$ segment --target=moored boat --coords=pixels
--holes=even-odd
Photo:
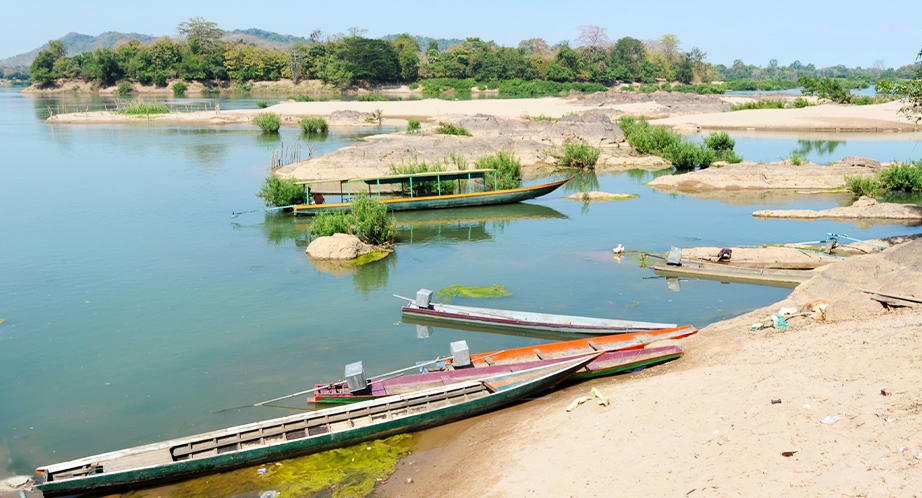
[[[461,382],[442,387],[299,414],[101,454],[37,468],[44,481],[37,486],[45,496],[52,496],[148,485],[337,448],[362,441],[425,428],[449,422],[491,410],[554,386],[597,357],[597,353],[563,360],[527,370],[496,375],[476,381]]]
[[[351,391],[347,382],[315,385],[313,403],[351,403],[430,388],[449,385],[455,383],[473,380],[506,372],[521,371],[559,361],[563,358],[517,362],[513,361],[500,364],[491,364],[480,362],[464,367],[457,368],[450,362],[441,362],[433,366],[420,368],[426,372],[396,377],[383,377],[369,379],[366,387],[355,391]],[[684,354],[680,348],[674,345],[617,351],[607,351],[601,354],[594,360],[573,373],[569,380],[581,380],[601,376],[612,375],[677,359]]]
[[[463,171],[396,175],[359,179],[347,179],[297,182],[305,186],[310,200],[310,185],[336,183],[340,183],[341,195],[344,199],[353,197],[352,185],[357,184],[364,184],[371,196],[382,202],[389,211],[399,211],[464,207],[518,203],[548,194],[569,181],[572,177],[559,181],[539,185],[509,189],[496,189],[494,180],[494,189],[482,191],[469,191],[464,193],[442,192],[441,185],[446,182],[463,181],[471,182],[477,179],[486,180],[486,175],[490,173],[496,174],[494,170],[471,170]],[[295,215],[312,215],[320,213],[351,211],[350,202],[324,203],[299,204],[291,207]],[[388,192],[382,190],[382,186],[387,186],[402,185],[401,191],[408,191],[408,196],[392,198],[387,197]],[[439,191],[418,193],[414,186],[414,181],[417,186],[422,184],[435,185]],[[372,187],[377,187],[376,191],[372,192]]]
[[[674,328],[677,324],[636,321],[563,315],[462,306],[431,302],[431,291],[424,289],[418,291],[416,299],[394,296],[405,300],[409,303],[402,307],[402,313],[406,316],[424,317],[428,320],[450,324],[486,326],[514,330],[534,330],[546,332],[607,335],[616,333]]]

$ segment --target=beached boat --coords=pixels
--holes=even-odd
[[[450,385],[456,383],[474,380],[503,373],[521,371],[560,361],[562,358],[493,364],[481,362],[465,367],[456,368],[451,362],[440,362],[420,369],[426,372],[396,377],[383,377],[370,379],[366,388],[353,392],[346,382],[315,385],[313,403],[353,403],[386,396],[404,394],[424,389]],[[673,360],[681,357],[684,353],[678,346],[669,346],[604,352],[591,362],[573,373],[569,380],[578,380],[616,374]]]
[[[738,266],[731,263],[718,263],[695,260],[681,259],[681,265],[674,265],[666,263],[657,263],[652,266],[655,272],[662,275],[688,276],[713,279],[724,281],[736,281],[766,284],[775,284],[789,287],[793,287],[813,277],[817,274],[809,270],[764,268],[743,266]]]
[[[529,395],[552,387],[598,357],[597,353],[517,372],[505,373],[480,380],[456,383],[438,388],[289,416],[111,452],[37,468],[43,482],[38,485],[45,496],[52,496],[139,486],[168,481],[317,452],[395,434],[418,430],[471,416],[511,403]]]
[[[462,306],[430,302],[431,291],[420,289],[415,300],[399,296],[394,296],[405,300],[409,303],[401,308],[404,315],[424,316],[428,319],[448,324],[475,325],[509,329],[522,329],[561,333],[590,334],[608,335],[613,333],[674,328],[677,324],[647,322],[540,313]]]
[[[569,181],[573,177],[563,180],[534,186],[509,189],[496,189],[495,170],[482,169],[476,170],[396,175],[358,179],[351,179],[308,181],[297,183],[305,186],[307,198],[314,199],[310,193],[312,185],[340,183],[340,198],[349,199],[359,191],[367,191],[371,197],[383,202],[389,211],[398,211],[466,207],[517,203],[548,194]],[[319,213],[350,211],[351,207],[350,202],[298,204],[291,208],[296,215],[313,215]],[[473,191],[473,181],[479,179],[485,182],[491,173],[494,177],[494,189],[484,191]],[[442,192],[442,184],[458,181],[457,192],[463,190],[462,181],[467,182],[468,188],[466,193]],[[406,196],[388,197],[393,194],[405,192]],[[430,187],[423,191],[418,188],[421,184]],[[358,189],[356,185],[365,185],[366,189]]]

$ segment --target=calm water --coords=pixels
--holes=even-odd
[[[636,200],[587,205],[563,199],[563,190],[527,205],[402,215],[398,247],[391,257],[355,271],[315,267],[304,254],[307,221],[255,213],[230,220],[229,213],[261,206],[254,194],[263,179],[272,149],[298,140],[294,129],[284,129],[281,138],[266,138],[249,127],[51,126],[39,120],[43,110],[62,101],[26,98],[9,89],[0,89],[0,144],[5,154],[0,173],[0,358],[0,453],[10,459],[0,473],[29,473],[37,465],[290,413],[269,407],[212,414],[213,410],[256,402],[308,388],[312,383],[339,379],[344,363],[363,359],[368,373],[384,372],[448,352],[448,342],[466,339],[474,352],[538,343],[535,339],[436,328],[428,338],[418,338],[415,326],[400,323],[399,302],[391,294],[412,295],[418,288],[502,284],[515,295],[484,305],[518,309],[704,325],[781,299],[789,290],[709,281],[682,281],[680,292],[668,292],[666,282],[631,259],[615,260],[610,249],[620,243],[630,250],[667,251],[670,246],[729,245],[817,240],[829,231],[864,238],[918,231],[897,225],[861,229],[849,223],[754,220],[749,213],[762,208],[827,208],[850,202],[847,196],[769,198],[733,204],[658,193],[643,185],[653,174],[638,171],[585,180],[604,191],[641,194]],[[326,153],[356,140],[353,130],[334,129],[330,137],[315,144],[314,153]],[[302,397],[291,404],[304,407]]]
[[[732,131],[727,133],[736,141],[735,151],[745,159],[757,162],[773,162],[791,158],[795,153],[804,159],[819,164],[826,164],[850,156],[863,156],[883,162],[899,161],[903,162],[916,161],[922,158],[922,133],[890,133],[868,134],[844,133],[806,133],[794,134],[783,132],[760,132]],[[707,136],[709,132],[691,135],[692,140],[698,141]]]

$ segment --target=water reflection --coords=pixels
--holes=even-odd
[[[423,244],[446,244],[462,242],[479,242],[493,239],[497,231],[502,231],[508,223],[529,219],[567,219],[567,216],[549,207],[535,204],[519,203],[509,205],[474,207],[456,209],[432,210],[396,213],[398,228],[396,243]]]
[[[600,186],[597,174],[592,170],[564,170],[560,172],[566,177],[573,176],[573,179],[564,185],[564,191],[567,193],[577,193],[595,191],[599,190]]]
[[[814,153],[819,156],[828,156],[833,154],[835,150],[847,142],[840,140],[797,140],[798,148],[792,152],[805,156]]]

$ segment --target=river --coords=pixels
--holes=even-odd
[[[35,466],[289,413],[269,408],[212,413],[222,408],[253,403],[341,378],[344,364],[362,359],[368,374],[385,372],[448,353],[449,341],[466,340],[474,352],[540,343],[539,339],[437,328],[419,333],[414,325],[403,324],[395,294],[413,295],[417,289],[502,284],[514,295],[493,301],[454,300],[459,304],[698,325],[702,326],[780,300],[789,289],[682,279],[678,291],[629,256],[617,261],[610,250],[619,243],[629,250],[666,251],[672,246],[722,246],[819,240],[829,231],[861,238],[911,233],[919,229],[897,225],[867,227],[825,220],[810,222],[753,219],[751,211],[776,208],[828,208],[851,202],[848,195],[758,198],[731,203],[658,193],[644,185],[654,174],[636,170],[584,180],[599,190],[640,194],[638,199],[587,205],[565,199],[563,190],[520,206],[403,214],[395,254],[351,273],[318,270],[304,254],[307,223],[284,215],[249,214],[231,220],[230,213],[261,207],[257,192],[274,149],[300,139],[294,128],[283,128],[280,137],[266,137],[250,126],[202,127],[156,126],[55,126],[38,119],[67,97],[43,99],[0,88],[0,237],[0,455],[8,459],[0,474],[30,474]],[[379,129],[333,129],[328,138],[311,142],[314,155],[332,151]],[[849,139],[849,155],[877,149]],[[290,402],[303,408],[303,397]]]

